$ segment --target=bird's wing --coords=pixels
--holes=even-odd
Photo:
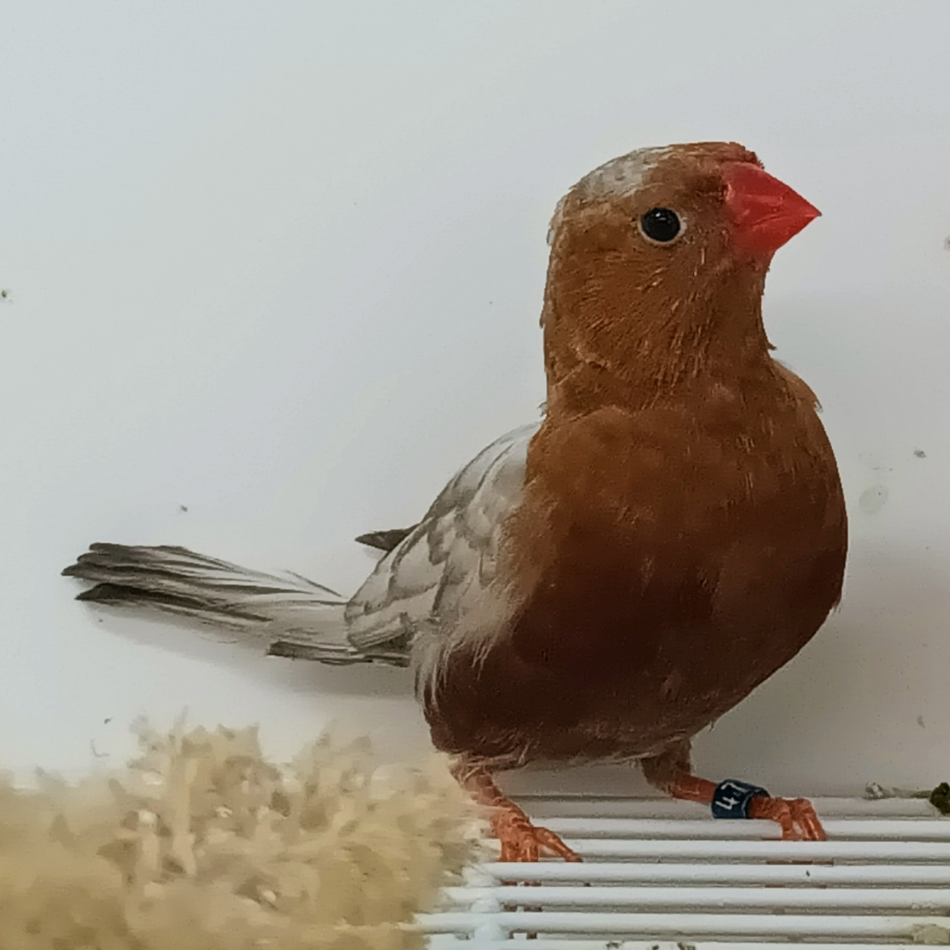
[[[407,528],[377,530],[360,535],[355,540],[360,543],[388,553],[407,537],[417,525]]]
[[[355,649],[365,651],[384,643],[408,645],[421,629],[450,622],[484,596],[495,572],[502,523],[521,500],[528,444],[539,427],[539,423],[515,429],[487,447],[449,482],[420,523],[383,558],[346,607],[347,638]]]

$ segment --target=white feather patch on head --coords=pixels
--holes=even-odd
[[[566,199],[566,195],[558,201],[550,222],[547,234],[547,244],[553,247],[554,238],[557,230],[560,224]]]
[[[671,154],[672,147],[653,147],[636,150],[607,162],[592,171],[577,183],[574,190],[590,196],[621,196],[634,193],[641,187],[647,174]]]
[[[552,247],[563,219],[565,206],[570,195],[580,195],[584,197],[620,197],[634,193],[641,187],[647,175],[672,153],[673,146],[640,148],[639,149],[608,161],[592,171],[575,184],[570,193],[559,200],[551,220],[547,235],[547,244]]]

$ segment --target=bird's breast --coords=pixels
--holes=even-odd
[[[665,651],[676,650],[679,667],[755,640],[758,655],[788,653],[816,630],[806,605],[815,602],[825,614],[839,594],[845,544],[844,506],[834,457],[814,410],[795,401],[781,401],[752,413],[714,407],[696,411],[656,409],[635,414],[609,408],[538,434],[536,460],[529,458],[525,503],[510,524],[512,567],[527,593],[511,639],[524,656],[571,667],[578,660],[604,664],[605,669],[640,668]],[[787,617],[794,631],[781,624]]]
[[[576,420],[542,427],[529,452],[524,501],[510,521],[505,566],[519,606],[507,630],[474,673],[459,655],[444,681],[443,702],[432,733],[445,732],[442,748],[480,750],[488,757],[514,742],[521,757],[571,758],[604,744],[637,755],[675,736],[693,734],[738,701],[797,652],[817,630],[840,594],[846,544],[844,507],[833,454],[814,411],[793,402],[743,420],[722,412],[701,415],[665,409],[636,414],[609,408]]]

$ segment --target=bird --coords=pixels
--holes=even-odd
[[[773,355],[761,314],[765,280],[775,252],[821,214],[811,203],[765,169],[756,154],[735,142],[701,142],[638,149],[606,162],[579,180],[558,203],[550,227],[547,279],[540,310],[547,392],[540,419],[505,434],[457,472],[416,525],[368,533],[357,539],[380,552],[375,568],[350,599],[299,575],[260,573],[179,547],[94,544],[62,573],[93,584],[78,599],[99,604],[158,608],[261,638],[271,655],[339,664],[368,662],[410,667],[433,745],[451,756],[456,777],[491,814],[503,861],[581,860],[559,836],[536,823],[498,788],[498,773],[530,766],[566,767],[590,762],[634,762],[653,786],[676,798],[707,803],[716,817],[772,819],[786,840],[825,840],[825,829],[808,799],[778,797],[743,779],[710,780],[693,774],[691,740],[795,656],[812,638],[841,599],[848,540],[846,510],[836,461],[813,390]]]

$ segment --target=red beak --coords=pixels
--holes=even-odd
[[[795,191],[754,164],[745,162],[728,162],[723,167],[723,175],[726,185],[725,203],[733,221],[735,242],[738,248],[751,256],[766,257],[771,255],[820,214],[818,210]]]

